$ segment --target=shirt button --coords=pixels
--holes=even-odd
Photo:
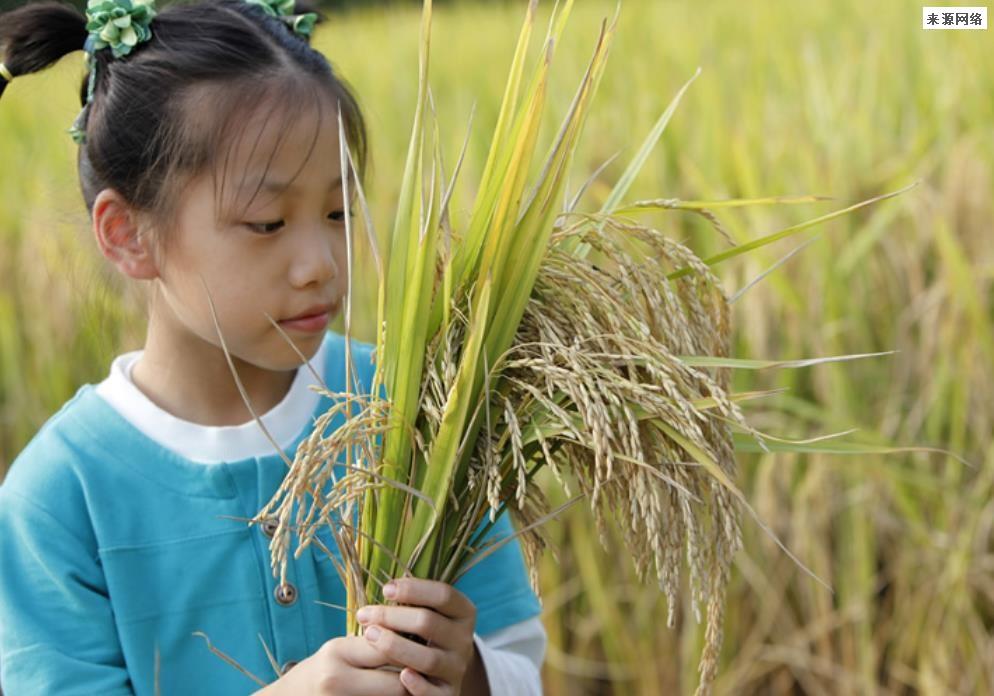
[[[261,527],[264,534],[269,538],[273,538],[276,532],[278,524],[277,520],[272,518],[268,518],[262,523]]]
[[[297,600],[297,589],[290,582],[276,586],[274,594],[277,602],[283,606],[290,606]]]
[[[294,667],[298,664],[298,661],[292,660],[285,662],[281,669],[281,676],[286,674]]]

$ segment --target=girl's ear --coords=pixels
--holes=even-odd
[[[113,189],[104,189],[98,193],[93,206],[93,225],[95,237],[102,254],[117,267],[119,271],[131,278],[141,280],[150,280],[158,277],[159,273],[149,238],[140,234],[139,217],[119,192]]]

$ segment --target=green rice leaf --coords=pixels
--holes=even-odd
[[[899,352],[898,350],[859,354],[853,354],[838,356],[830,356],[819,358],[787,360],[769,360],[729,358],[706,356],[676,356],[685,364],[696,367],[721,367],[743,369],[794,368],[806,367],[825,363],[846,361],[892,354]]]

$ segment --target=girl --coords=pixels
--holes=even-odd
[[[145,349],[118,356],[100,384],[83,386],[42,428],[14,462],[0,490],[0,686],[11,696],[42,694],[246,694],[332,694],[541,694],[540,669],[547,641],[516,541],[488,557],[453,586],[403,577],[388,586],[389,606],[368,606],[359,613],[365,636],[344,638],[344,615],[324,604],[345,604],[344,591],[330,559],[310,551],[291,561],[285,585],[270,573],[269,543],[273,525],[245,525],[275,492],[286,468],[247,410],[231,376],[212,316],[208,295],[250,403],[289,458],[330,401],[307,387],[316,380],[268,320],[278,321],[331,391],[344,391],[344,338],[326,328],[346,300],[345,231],[337,120],[340,109],[359,173],[365,169],[366,141],[363,117],[348,87],[307,40],[316,15],[294,14],[293,1],[227,0],[170,6],[157,14],[150,0],[90,0],[87,16],[56,2],[35,2],[0,17],[0,91],[13,78],[43,69],[71,51],[86,49],[89,69],[82,93],[85,108],[74,125],[81,189],[100,251],[122,274],[148,284],[149,310]],[[371,345],[354,345],[359,374],[367,388],[372,378]],[[492,534],[509,534],[511,524],[503,517]],[[244,671],[226,664],[210,647],[229,655]]]

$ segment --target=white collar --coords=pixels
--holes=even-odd
[[[209,464],[272,456],[277,453],[254,419],[236,426],[207,426],[180,419],[156,405],[136,386],[132,378],[132,369],[144,351],[139,350],[120,355],[113,360],[109,375],[95,387],[96,393],[137,429],[160,445],[194,462]],[[282,401],[259,418],[282,449],[287,450],[305,427],[310,424],[321,395],[308,387],[316,383],[310,369],[298,368],[290,389]],[[315,372],[324,380],[326,356],[330,333],[326,334],[317,353],[310,362]]]

